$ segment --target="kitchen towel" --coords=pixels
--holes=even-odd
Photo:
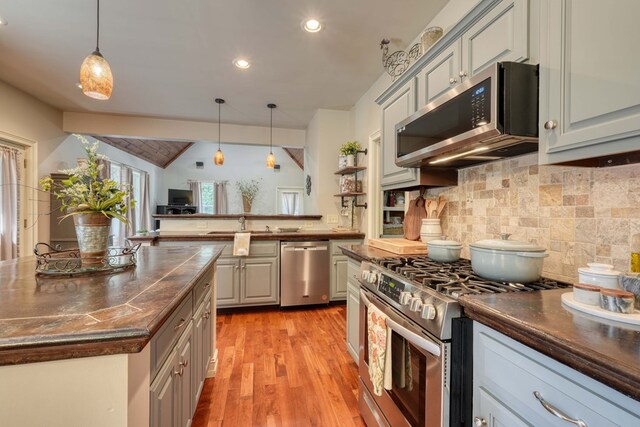
[[[233,256],[249,256],[250,241],[251,233],[235,233],[234,239]]]
[[[391,349],[390,338],[391,340],[391,334],[386,324],[386,315],[377,308],[372,303],[368,305],[367,323],[368,349],[369,361],[369,373],[371,381],[373,385],[373,393],[378,396],[382,396],[382,390],[386,383],[391,383],[390,378],[391,370],[390,366],[391,358],[391,353],[386,351]]]

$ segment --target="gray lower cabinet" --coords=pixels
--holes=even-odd
[[[474,322],[473,343],[473,407],[474,425],[499,426],[536,426],[565,427],[569,425],[579,425],[603,427],[640,425],[640,403],[571,368],[548,357],[480,323]],[[574,422],[561,419],[550,411],[552,407]]]
[[[598,0],[545,0],[540,2],[540,87],[539,164],[563,163],[619,154],[636,150],[640,145],[640,92],[638,88],[638,70],[640,66],[640,57],[636,54],[640,31],[637,19],[640,14],[640,3],[636,0],[623,0],[615,2],[615,7]],[[605,22],[614,23],[615,31],[593,31]]]
[[[355,240],[335,240],[331,241],[331,267],[330,290],[330,301],[345,301],[347,298],[348,257],[342,254],[340,246],[357,245],[362,244],[362,240],[359,239]]]
[[[357,364],[359,363],[359,347],[360,293],[360,286],[357,277],[359,275],[360,263],[350,258],[349,257],[347,265],[347,307],[346,332],[347,350]]]
[[[196,407],[203,388],[212,354],[212,330],[211,307],[211,292],[205,298],[196,311],[193,318],[194,338],[193,371],[192,395],[196,397],[192,400],[192,413],[195,412]]]
[[[217,262],[217,296],[216,294],[218,308],[219,307],[240,305],[240,260],[237,258],[220,258]]]

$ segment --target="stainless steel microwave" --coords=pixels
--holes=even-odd
[[[396,165],[404,167],[423,167],[460,168],[483,162],[538,151],[538,66],[512,62],[497,63],[460,84],[419,110],[414,114],[396,125]]]

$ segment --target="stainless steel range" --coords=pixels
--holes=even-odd
[[[360,375],[360,412],[369,426],[421,426],[430,427],[471,425],[471,322],[463,316],[457,298],[464,294],[523,292],[567,287],[567,284],[547,279],[525,284],[497,282],[484,279],[473,273],[469,260],[462,260],[452,263],[437,263],[424,256],[413,257],[385,258],[361,264],[359,369]],[[369,304],[373,304],[387,316],[387,325],[391,330],[393,380],[391,388],[383,390],[381,396],[374,395],[369,373],[367,329],[367,316]]]

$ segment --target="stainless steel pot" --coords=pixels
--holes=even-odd
[[[510,234],[500,234],[500,239],[492,239],[482,240],[469,245],[472,268],[475,273],[484,278],[499,281],[521,283],[526,283],[536,281],[541,277],[543,266],[544,258],[548,256],[545,249],[527,242],[509,240]]]

